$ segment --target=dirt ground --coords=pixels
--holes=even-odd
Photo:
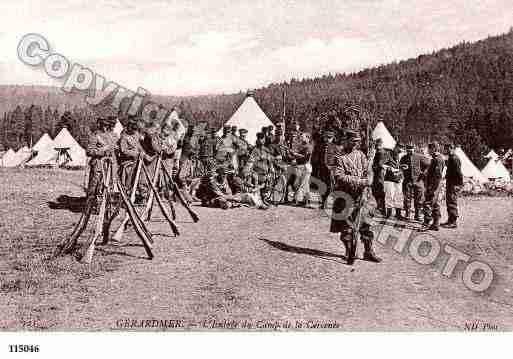
[[[178,207],[178,224],[182,234],[176,238],[158,213],[148,226],[155,236],[154,259],[149,261],[134,232],[127,232],[125,245],[98,247],[91,265],[80,264],[71,256],[48,260],[56,245],[69,235],[81,212],[76,199],[82,195],[82,171],[20,170],[0,170],[0,328],[4,330],[175,330],[247,329],[268,330],[304,329],[371,330],[466,330],[474,324],[476,329],[513,330],[513,202],[511,198],[474,197],[461,199],[462,218],[457,230],[443,229],[435,235],[440,243],[452,245],[477,260],[488,263],[496,274],[491,288],[480,294],[466,288],[461,278],[464,265],[458,265],[451,279],[442,275],[443,259],[432,265],[422,265],[413,260],[406,249],[402,255],[393,250],[394,241],[376,245],[376,251],[384,260],[379,264],[358,260],[353,267],[345,264],[343,247],[336,236],[328,233],[329,221],[319,210],[281,206],[265,211],[242,208],[227,211],[195,207],[201,222],[194,224],[183,208]]]

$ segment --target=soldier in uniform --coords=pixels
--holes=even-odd
[[[429,160],[424,156],[418,153],[415,153],[415,147],[412,143],[406,146],[406,155],[403,156],[400,161],[400,166],[403,172],[404,178],[402,188],[403,192],[405,216],[406,219],[410,219],[411,207],[412,198],[414,203],[414,221],[421,221],[421,216],[424,192],[424,183],[425,171],[429,164]]]
[[[200,139],[199,144],[199,160],[201,164],[201,171],[203,175],[210,169],[215,166],[215,160],[217,144],[216,132],[214,128],[208,128],[207,134]]]
[[[137,117],[129,115],[127,126],[122,132],[120,136],[119,143],[120,178],[122,183],[127,190],[131,189],[133,185],[132,181],[134,180],[133,175],[134,167],[141,152],[145,158],[147,156],[142,149],[141,144],[141,134],[139,131],[139,123]],[[146,158],[148,161],[150,158]]]
[[[383,141],[380,137],[375,140],[375,154],[372,167],[373,173],[373,177],[372,192],[377,204],[377,210],[380,211],[383,216],[387,216],[386,204],[385,199],[386,197],[384,181],[385,183],[385,168],[384,166],[386,162],[388,157],[386,152],[383,146]]]
[[[335,165],[334,169],[335,191],[340,191],[351,197],[354,207],[350,211],[349,218],[340,218],[350,204],[346,202],[345,196],[338,196],[335,200],[333,206],[333,213],[330,228],[330,232],[335,233],[340,233],[340,239],[344,244],[347,255],[347,264],[352,265],[355,259],[352,255],[353,251],[352,230],[359,230],[363,244],[365,249],[363,259],[373,262],[381,262],[380,258],[376,256],[373,250],[372,243],[374,235],[370,229],[370,225],[367,221],[367,216],[364,216],[360,228],[354,229],[352,225],[360,210],[365,210],[365,208],[357,208],[360,197],[366,187],[370,185],[367,172],[368,166],[368,162],[366,156],[358,149],[361,139],[357,132],[347,130],[344,152],[335,154]]]
[[[239,167],[239,172],[242,172],[242,169],[246,166],[252,147],[246,140],[246,136],[248,132],[246,129],[242,128],[240,129],[239,130],[239,138],[238,140],[239,144],[237,150],[238,161]]]
[[[162,161],[167,170],[170,175],[174,177],[178,171],[177,161],[176,159],[178,142],[175,137],[173,131],[170,127],[166,125],[161,129],[160,134],[162,152]]]
[[[324,183],[326,187],[326,192],[322,194],[321,198],[323,209],[326,204],[326,200],[333,189],[331,170],[334,164],[334,155],[336,151],[335,145],[332,143],[335,137],[335,133],[332,129],[327,129],[322,132],[320,144],[316,144],[315,152],[312,155],[312,167],[315,163],[315,174],[314,176]]]
[[[459,216],[458,209],[458,204],[457,202],[459,193],[463,185],[463,176],[461,168],[461,161],[455,153],[455,147],[452,143],[445,146],[445,151],[448,156],[446,164],[447,165],[446,178],[446,202],[448,217],[448,221],[441,226],[448,228],[457,228],[457,220]]]
[[[270,192],[270,183],[274,170],[274,164],[275,160],[269,150],[265,146],[265,136],[262,132],[256,134],[256,145],[252,150],[244,171],[244,178],[248,178],[252,171],[257,175],[258,181],[258,186],[264,185],[261,191],[261,197],[265,205]]]
[[[287,137],[286,140],[289,147],[293,151],[297,151],[297,146],[298,148],[301,142],[300,136],[301,138],[301,132],[299,123],[295,120],[292,124],[292,128]]]
[[[430,230],[439,231],[439,223],[441,216],[439,201],[442,180],[444,176],[445,168],[445,162],[440,152],[439,144],[436,142],[428,144],[428,151],[432,158],[431,162],[426,174],[424,210],[424,226],[423,230]]]
[[[233,163],[233,158],[232,158],[234,151],[233,138],[231,134],[231,127],[226,125],[223,128],[223,133],[221,137],[217,140],[216,153],[216,163],[218,166],[222,166],[226,167]]]
[[[89,165],[90,167],[88,188],[87,191],[87,196],[98,196],[97,187],[102,180],[102,159],[109,158],[112,166],[112,173],[115,178],[118,174],[117,157],[118,144],[116,135],[113,131],[116,121],[115,117],[104,118],[102,117],[97,119],[97,130],[89,137],[88,144],[86,151],[88,157],[90,157]],[[95,198],[98,204],[98,197]]]
[[[222,166],[218,166],[215,171],[215,175],[207,174],[202,178],[196,194],[201,201],[203,206],[226,209],[233,207],[233,203],[240,203],[240,195],[235,195],[233,194],[228,182],[227,175],[228,171],[226,167]]]

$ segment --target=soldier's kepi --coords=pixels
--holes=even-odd
[[[365,249],[363,259],[374,262],[379,262],[382,260],[374,254],[372,243],[374,235],[367,220],[367,216],[359,212],[367,209],[365,207],[361,208],[358,205],[366,187],[370,186],[370,181],[368,178],[368,161],[365,154],[357,148],[361,141],[361,139],[357,133],[353,131],[347,131],[345,141],[344,152],[335,154],[334,169],[335,193],[343,194],[345,195],[336,195],[333,205],[333,212],[331,221],[330,232],[335,233],[340,233],[340,239],[344,244],[346,252],[347,264],[353,265],[355,258],[355,251],[357,243],[353,243],[353,231],[359,231]],[[354,228],[354,223],[358,223],[358,228]],[[347,217],[342,215],[348,213]]]

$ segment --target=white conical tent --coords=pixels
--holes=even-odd
[[[44,148],[53,143],[53,141],[50,136],[46,133],[41,136],[41,137],[36,143],[31,150],[37,152]]]
[[[119,137],[124,128],[123,129],[123,125],[120,122],[118,118],[114,127],[113,132]]]
[[[2,166],[5,167],[14,167],[15,165],[16,155],[14,151],[10,148],[9,148],[7,152],[3,155],[2,160]]]
[[[395,147],[396,143],[395,139],[392,136],[386,127],[383,121],[378,121],[378,122],[371,135],[373,140],[375,140],[379,138],[381,138],[383,142],[383,148],[388,149],[392,149]]]
[[[46,144],[43,146],[38,146],[36,156],[26,163],[25,165],[29,167],[35,166],[50,165],[55,165],[58,153],[55,149],[54,141],[48,136],[49,141],[44,140]],[[42,141],[40,140],[33,149],[35,150],[37,145]]]
[[[64,157],[57,158],[57,165],[59,166],[63,165],[72,167],[79,166],[86,166],[87,160],[86,152],[72,136],[66,128],[63,128],[58,134],[54,140],[54,149],[64,148],[68,148],[67,152],[70,156],[71,160],[63,158]]]
[[[256,134],[261,131],[262,127],[274,125],[263,111],[252,96],[248,95],[240,106],[227,122],[223,125],[228,126],[237,126],[238,129],[244,128],[248,131],[246,139],[251,144],[255,144],[256,140]],[[217,134],[222,135],[222,129]]]
[[[24,165],[27,160],[29,160],[32,155],[32,151],[26,146],[23,146],[22,148],[18,150],[15,154],[14,166],[20,166]]]
[[[461,161],[461,170],[464,177],[471,178],[481,183],[488,182],[488,180],[478,169],[472,162],[460,147],[457,147],[454,152]]]
[[[499,158],[498,154],[493,150],[492,150],[485,156],[483,157],[491,159],[495,160]]]
[[[481,172],[486,179],[491,179],[495,180],[499,179],[507,182],[511,181],[511,177],[509,172],[500,160],[492,158],[491,157],[487,164]]]

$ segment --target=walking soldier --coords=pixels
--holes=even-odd
[[[344,196],[336,196],[333,206],[333,211],[330,228],[330,233],[340,233],[340,240],[344,243],[348,264],[352,265],[355,259],[353,255],[355,252],[353,246],[357,244],[352,241],[353,230],[359,230],[365,250],[363,259],[374,262],[379,262],[382,260],[374,254],[372,243],[374,235],[370,229],[370,225],[366,220],[368,216],[364,216],[359,228],[353,228],[352,224],[358,216],[360,210],[365,210],[365,208],[358,208],[357,204],[366,187],[370,185],[367,172],[368,168],[368,161],[364,153],[357,148],[361,141],[360,135],[353,131],[346,131],[346,144],[342,153],[335,153],[335,160],[334,174],[335,186],[335,191],[344,193]],[[349,216],[340,217],[349,210]],[[351,200],[353,203],[353,208],[348,208],[351,204]]]

